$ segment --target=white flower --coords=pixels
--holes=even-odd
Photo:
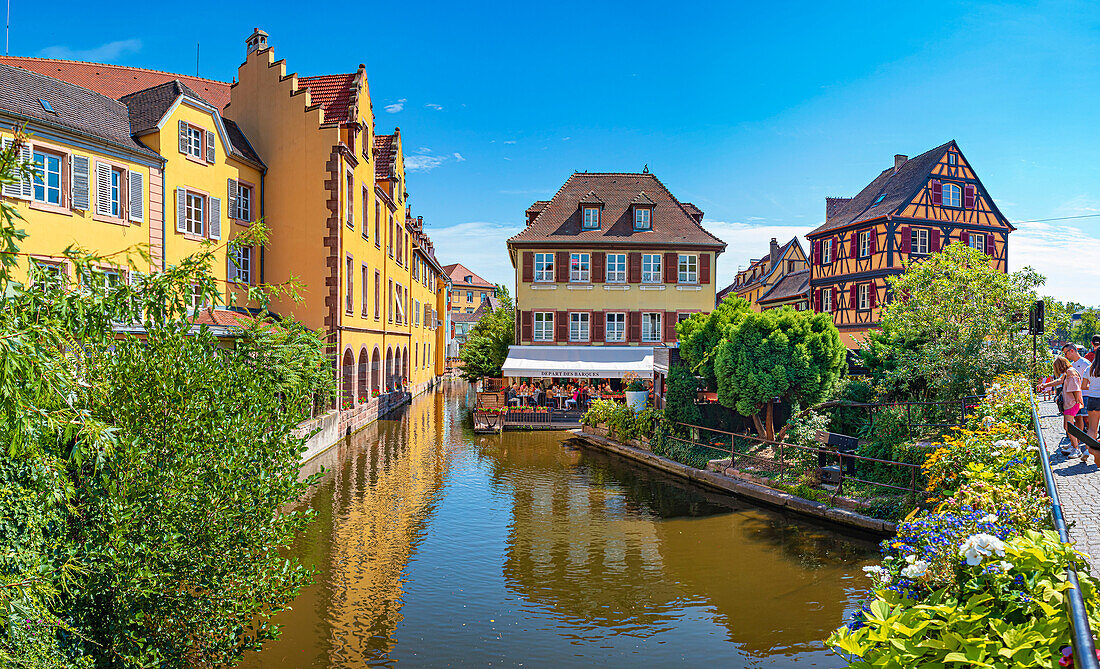
[[[1001,569],[1007,572],[1008,571],[1014,566],[1012,563],[1005,561],[1001,561],[1000,564]]]
[[[974,566],[980,564],[984,558],[993,554],[1004,557],[1004,543],[996,537],[985,533],[978,533],[971,536],[960,545],[960,555],[965,558],[967,565]]]
[[[998,521],[999,517],[994,514],[989,514],[979,520],[980,523],[994,523]]]
[[[996,448],[1000,449],[1007,448],[1019,448],[1021,445],[1019,441],[1015,440],[998,440],[991,445]]]
[[[1029,446],[1027,450],[1031,452],[1039,452],[1041,447],[1034,445],[1030,446]]]
[[[927,571],[929,564],[927,561],[921,560],[914,560],[900,572],[903,577],[914,580],[920,578]]]
[[[873,566],[865,566],[863,569],[867,576],[878,581],[882,585],[888,585],[891,581],[891,576],[887,570],[881,566],[875,565]]]

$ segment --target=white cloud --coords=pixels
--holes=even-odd
[[[514,270],[511,265],[505,241],[521,231],[524,226],[520,224],[500,224],[484,222],[469,222],[446,227],[428,227],[427,232],[433,241],[441,264],[460,262],[481,276],[494,283],[504,283],[514,295],[515,283]]]
[[[81,50],[62,45],[55,45],[43,48],[37,53],[37,57],[56,59],[94,61],[109,61],[117,59],[122,56],[140,51],[142,47],[142,41],[136,38],[110,42],[88,49]]]
[[[406,172],[427,172],[432,170],[444,163],[448,159],[444,156],[436,156],[429,154],[419,154],[406,156],[404,161]]]
[[[728,248],[718,259],[716,278],[716,287],[720,289],[731,283],[737,271],[747,265],[751,260],[760,258],[768,253],[770,239],[774,237],[781,246],[787,243],[793,237],[799,237],[799,243],[807,250],[804,236],[812,227],[773,225],[754,223],[711,221],[704,220],[704,227],[711,233],[726,242]]]
[[[1099,302],[1095,288],[1100,281],[1100,263],[1095,262],[1100,255],[1100,240],[1079,228],[1046,222],[1016,223],[1018,230],[1009,236],[1009,270],[1014,271],[1029,265],[1047,278],[1046,284],[1038,291],[1060,300],[1071,300],[1094,306]]]
[[[452,154],[457,163],[458,162],[462,162],[466,160],[460,153],[456,152]]]
[[[431,149],[427,147],[422,147],[417,148],[417,152],[421,154],[427,154],[431,153]]]
[[[567,141],[571,140],[571,136],[567,136],[562,138],[562,141]]]
[[[427,103],[424,107],[429,108],[435,110],[442,110],[444,106],[434,103]]]
[[[506,144],[516,144],[516,140],[507,140],[502,143]]]
[[[386,112],[391,113],[397,113],[402,111],[405,103],[407,99],[401,98],[396,102],[385,106],[384,108]]]

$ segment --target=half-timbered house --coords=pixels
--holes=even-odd
[[[803,281],[794,280],[784,281],[789,274],[807,271],[808,262],[805,253],[796,236],[783,246],[779,245],[776,238],[771,238],[769,254],[752,261],[747,268],[739,270],[733,282],[717,294],[716,299],[718,303],[731,295],[745,298],[756,312],[788,305],[800,310],[808,308],[807,288],[802,284],[800,292],[795,290]]]
[[[879,324],[881,306],[892,298],[885,278],[903,272],[907,262],[920,259],[952,243],[963,242],[988,254],[996,269],[1007,272],[1008,234],[1015,229],[996,205],[954,140],[913,158],[896,154],[894,163],[853,198],[826,198],[826,222],[807,235],[811,248],[810,292],[815,311],[831,313],[846,345],[856,348],[864,334]]]

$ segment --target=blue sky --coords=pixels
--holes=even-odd
[[[291,2],[143,5],[140,11],[103,12],[96,4],[59,2],[47,13],[25,0],[13,0],[11,54],[72,58],[195,73],[195,41],[201,42],[199,75],[228,81],[244,56],[244,39],[256,25],[268,32],[277,55],[302,76],[350,71],[366,63],[379,132],[400,126],[414,168],[408,179],[414,215],[423,215],[443,262],[460,261],[492,281],[513,281],[503,241],[520,229],[528,204],[551,196],[573,170],[636,171],[647,165],[681,199],[701,206],[707,226],[730,245],[719,263],[719,282],[726,282],[749,257],[763,254],[772,235],[784,241],[822,222],[825,195],[852,196],[900,153],[915,155],[954,137],[1005,214],[1015,222],[1083,215],[1089,218],[1019,224],[1009,243],[1012,268],[1030,264],[1048,276],[1048,290],[1058,297],[1099,304],[1093,288],[1100,278],[1100,136],[1100,7],[1086,3],[648,3],[392,3],[308,6]],[[188,16],[204,18],[200,31],[185,28]]]

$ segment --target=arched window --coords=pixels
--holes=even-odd
[[[951,183],[944,183],[942,187],[942,200],[943,206],[952,207],[962,207],[962,200],[961,190],[958,185]]]
[[[355,399],[354,395],[355,389],[355,357],[351,350],[347,348],[342,361],[341,408],[354,404]]]
[[[371,366],[371,387],[372,391],[382,392],[382,363],[379,349],[376,347],[373,352]]]
[[[358,373],[357,394],[360,402],[365,401],[369,399],[369,369],[370,363],[368,350],[364,347],[360,352],[358,362]]]

